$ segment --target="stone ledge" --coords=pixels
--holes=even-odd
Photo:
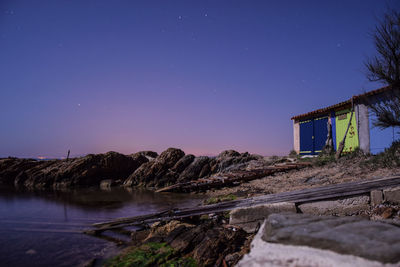
[[[341,199],[333,200],[319,201],[308,203],[301,204],[298,206],[301,212],[306,214],[321,215],[336,215],[341,216],[357,214],[358,213],[369,210],[370,208],[369,201],[370,203],[370,196],[358,196],[356,197],[350,197]]]
[[[334,267],[338,266],[345,267],[361,266],[366,267],[380,267],[399,266],[395,264],[385,264],[375,261],[368,260],[363,258],[351,255],[343,255],[332,251],[302,246],[286,245],[267,242],[261,239],[264,231],[265,223],[261,226],[260,230],[252,241],[250,253],[244,256],[237,265],[239,267],[276,267],[299,266],[330,267]]]
[[[348,254],[368,259],[386,263],[400,263],[400,228],[390,224],[371,221],[357,217],[314,216],[312,215],[287,213],[289,214],[272,214],[267,218],[262,238],[266,242],[280,243],[290,245],[294,245],[307,246],[334,251],[343,254]]]
[[[278,203],[259,205],[253,207],[245,208],[241,208],[231,211],[230,216],[230,224],[239,226],[248,233],[254,233],[268,216],[273,213],[288,212],[296,212],[296,207],[294,203],[282,202],[283,203]]]
[[[398,204],[400,204],[400,187],[395,187],[397,188],[392,188],[384,190],[383,189],[384,201],[391,203]]]

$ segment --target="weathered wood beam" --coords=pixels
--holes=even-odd
[[[373,190],[382,189],[400,185],[400,176],[395,176],[372,180],[343,183],[315,188],[311,188],[287,192],[266,195],[244,199],[225,202],[192,208],[188,208],[180,210],[163,211],[158,213],[119,219],[108,222],[98,223],[92,225],[99,228],[94,230],[98,233],[108,230],[129,226],[141,226],[158,221],[168,221],[193,216],[228,211],[237,208],[241,208],[250,207],[256,205],[284,202],[291,202],[300,203],[344,197],[366,194]]]
[[[266,167],[260,169],[256,169],[249,171],[238,171],[227,173],[220,173],[210,177],[177,184],[159,189],[155,192],[183,192],[202,191],[213,188],[216,188],[233,185],[239,183],[257,179],[279,172],[287,171],[291,170],[298,169],[310,166],[310,163],[285,163],[285,164]]]

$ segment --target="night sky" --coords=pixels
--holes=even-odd
[[[345,100],[356,94],[382,86],[367,81],[363,64],[367,56],[375,54],[370,34],[378,20],[389,6],[400,9],[400,1],[220,1],[71,1],[36,1],[0,0],[0,157],[64,157],[70,148],[72,156],[106,152],[112,150],[127,154],[143,150],[162,151],[169,147],[177,147],[196,155],[214,155],[226,149],[233,149],[266,155],[286,155],[293,147],[291,117]]]

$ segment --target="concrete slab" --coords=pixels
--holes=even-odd
[[[375,261],[368,260],[360,257],[349,255],[342,255],[333,251],[325,250],[303,246],[286,245],[266,242],[262,240],[265,224],[263,224],[251,244],[251,249],[249,254],[245,255],[236,266],[243,267],[277,267],[300,266],[327,267],[337,267],[335,266],[348,267],[360,266],[367,267],[390,267],[399,266],[396,264],[385,264]]]
[[[400,204],[400,187],[395,187],[397,188],[386,189],[388,190],[383,190],[384,200],[388,202],[396,204]]]
[[[374,190],[370,192],[370,197],[371,205],[374,206],[380,205],[383,201],[383,194],[382,190]]]
[[[294,203],[282,202],[284,203],[279,203],[259,205],[253,207],[247,208],[242,208],[231,211],[230,215],[230,219],[229,224],[236,225],[242,227],[246,232],[250,233],[254,233],[260,226],[264,220],[269,215],[273,213],[288,212],[296,212],[296,207]]]

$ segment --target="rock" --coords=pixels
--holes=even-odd
[[[133,157],[140,156],[138,155],[146,157],[149,160],[155,159],[158,155],[158,153],[153,151],[140,151],[131,155]]]
[[[167,242],[167,241],[171,242],[177,235],[181,233],[187,229],[192,228],[195,226],[190,224],[184,223],[179,222],[181,221],[170,221],[169,223],[165,224],[160,224],[152,227],[150,232],[148,236],[144,239],[144,242]]]
[[[245,169],[247,165],[244,163],[246,163],[252,160],[255,160],[256,158],[255,156],[251,155],[247,152],[240,154],[239,152],[232,150],[226,150],[228,151],[224,151],[217,156],[215,160],[216,160],[217,165],[216,172],[214,169],[216,168],[211,168],[213,173],[218,172],[223,172],[237,170]]]
[[[258,230],[258,229],[263,222],[269,215],[273,213],[286,212],[292,212],[296,213],[296,207],[294,203],[285,202],[287,203],[280,203],[268,204],[260,205],[248,208],[242,208],[236,209],[230,212],[230,219],[229,223],[232,225],[236,225],[240,227],[248,233],[253,233]]]
[[[198,179],[201,172],[204,166],[209,163],[209,158],[204,156],[200,157],[196,157],[192,163],[186,168],[185,168],[183,172],[179,175],[178,182],[185,182]]]
[[[203,178],[204,177],[209,176],[209,175],[211,172],[211,168],[209,163],[208,163],[204,165],[201,170],[199,176],[199,178]]]
[[[151,227],[150,234],[142,242],[164,242],[170,245],[176,252],[180,258],[187,256],[194,258],[197,262],[202,264],[202,266],[219,266],[224,258],[229,254],[233,254],[241,250],[241,248],[245,242],[247,235],[243,230],[239,229],[232,230],[232,229],[224,227],[212,221],[203,221],[199,224],[193,224],[176,221],[172,221],[166,224],[160,223]],[[232,263],[236,263],[239,257],[232,256]]]
[[[226,150],[222,152],[216,157],[219,158],[234,157],[239,157],[241,154],[238,152],[234,150]]]
[[[380,205],[383,201],[383,192],[380,190],[372,190],[370,193],[371,205],[373,206]]]
[[[178,161],[178,160],[182,158],[185,154],[182,150],[174,148],[168,148],[167,150],[161,153],[159,157],[157,157],[157,161],[158,161],[163,164],[166,165],[167,168],[170,168],[174,166]]]
[[[235,263],[238,262],[241,257],[240,253],[237,252],[235,253],[230,254],[225,257],[225,260],[229,267],[230,266],[234,266]]]
[[[240,229],[235,231],[231,229],[226,228],[219,226],[212,227],[203,227],[202,235],[198,235],[193,241],[193,244],[197,244],[193,250],[192,253],[194,259],[202,263],[206,266],[220,266],[223,260],[228,253],[230,253],[239,251],[246,240],[246,233]]]
[[[251,243],[251,251],[240,260],[236,266],[243,267],[277,267],[300,266],[327,267],[337,267],[335,266],[346,267],[360,266],[367,267],[388,267],[389,265],[351,255],[343,255],[329,250],[325,250],[304,246],[287,245],[276,243],[265,242],[262,238],[265,227],[265,222]]]
[[[181,149],[170,148],[163,152],[153,161],[148,162],[142,165],[133,173],[132,173],[124,183],[125,186],[129,186],[138,185],[149,187],[157,187],[162,186],[169,181],[164,177],[173,166],[184,156],[184,152]],[[175,176],[171,175],[171,179],[176,179]]]
[[[187,167],[192,163],[195,158],[195,156],[191,154],[189,154],[184,156],[173,166],[172,170],[177,173],[180,173]]]
[[[381,215],[383,219],[387,219],[392,217],[395,211],[393,208],[389,207],[387,208],[383,211],[382,215]]]
[[[90,155],[83,157],[66,160],[57,160],[41,161],[27,169],[23,169],[14,179],[14,185],[32,188],[57,188],[76,187],[99,186],[101,180],[112,180],[125,179],[143,163],[146,159],[143,157],[134,158],[114,152],[109,152],[104,154]]]
[[[114,180],[108,179],[106,180],[104,180],[100,181],[100,189],[105,190],[110,190],[112,186],[118,185],[117,184]]]
[[[302,204],[298,206],[302,213],[318,215],[337,215],[341,216],[358,214],[365,211],[368,211],[370,207],[369,204],[369,196],[358,196],[360,197],[343,198],[345,199],[333,200],[321,201]]]
[[[5,185],[14,185],[15,181],[15,179],[20,173],[25,171],[36,166],[38,166],[47,163],[44,161],[40,161],[32,159],[28,159],[8,158],[3,158],[5,159],[0,159],[0,184]]]
[[[218,163],[215,158],[210,158],[210,163],[209,161],[210,169],[210,173],[213,174],[217,172],[218,170]]]
[[[400,228],[390,224],[366,220],[356,217],[315,216],[304,214],[273,214],[268,217],[263,231],[262,240],[269,242],[279,243],[293,245],[307,246],[334,251],[338,253],[349,254],[386,263],[396,263],[400,261]]]
[[[383,191],[384,196],[384,200],[391,203],[396,204],[400,204],[400,187],[396,187],[396,188],[387,189]]]
[[[140,244],[149,236],[150,232],[150,230],[146,230],[148,229],[144,230],[140,230],[134,231],[131,233],[131,238],[132,242],[136,245]]]

